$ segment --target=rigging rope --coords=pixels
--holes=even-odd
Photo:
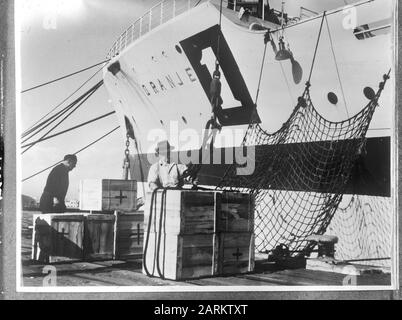
[[[23,148],[42,142],[60,135],[71,131],[76,129],[94,122],[104,118],[111,115],[115,113],[115,111],[113,111],[108,113],[97,117],[85,122],[78,125],[74,126],[70,128],[59,132],[49,136],[42,139],[39,139],[35,141],[22,146],[22,148]]]
[[[345,189],[365,141],[365,137],[373,115],[386,82],[389,78],[391,70],[384,76],[377,92],[369,104],[353,117],[340,122],[333,122],[325,119],[318,113],[311,100],[310,93],[311,81],[326,12],[324,12],[321,23],[310,72],[306,87],[291,115],[279,130],[271,134],[265,131],[260,125],[251,120],[243,140],[242,147],[256,147],[258,151],[254,153],[254,170],[252,175],[237,175],[238,165],[235,163],[228,168],[217,187],[220,190],[231,190],[251,193],[255,199],[255,227],[256,247],[259,252],[270,252],[285,245],[293,256],[308,254],[315,246],[305,238],[313,234],[324,234],[341,200]],[[260,146],[272,146],[264,150]],[[285,149],[284,144],[290,147]]]
[[[50,114],[54,111],[56,110],[64,103],[69,99],[82,88],[91,80],[102,70],[104,66],[100,67],[95,73],[84,82],[74,91],[68,96],[59,103],[52,109],[38,120],[34,123],[27,129],[23,132],[22,136],[23,138],[29,134],[33,131],[36,130],[38,124]]]
[[[305,240],[310,234],[324,234],[340,202],[358,157],[358,152],[364,142],[366,133],[387,79],[386,75],[374,99],[354,117],[340,122],[332,122],[325,119],[317,112],[311,100],[308,86],[291,115],[281,129],[272,134],[267,132],[257,123],[250,124],[245,136],[243,147],[253,147],[257,149],[255,153],[255,169],[252,175],[237,175],[238,164],[231,165],[217,189],[247,192],[255,196],[255,225],[256,247],[261,253],[271,251],[280,245],[286,245],[293,254],[303,254],[312,249],[311,243]],[[259,147],[268,145],[272,147],[265,149]],[[285,143],[289,148],[284,148]]]
[[[54,126],[43,135],[40,139],[40,140],[44,138],[55,129],[68,118],[80,107],[92,96],[103,83],[103,81],[101,81],[96,85],[94,87],[88,95],[71,111],[61,120]],[[33,147],[36,144],[32,144],[23,151],[22,154],[23,154]],[[58,119],[56,117],[56,119],[47,125],[46,127]],[[25,142],[30,138],[26,139],[23,141]],[[60,115],[60,116],[64,114],[64,113]]]
[[[64,114],[74,107],[74,106],[82,100],[89,94],[95,90],[95,88],[97,88],[100,83],[103,83],[102,79],[100,82],[99,82],[90,89],[76,99],[64,108],[55,114],[39,124],[34,127],[27,132],[26,134],[22,135],[22,139],[26,138],[21,142],[23,143],[32,138],[43,130],[54,122]],[[27,138],[26,137],[27,135],[31,135]]]
[[[316,44],[316,45],[313,58],[312,63],[308,80],[308,84],[310,85],[312,75],[314,67],[317,54],[319,44],[321,37],[322,30],[325,17],[326,17],[326,11],[324,11],[323,16],[322,18],[320,27],[318,37]]]
[[[258,83],[256,96],[254,104],[255,104],[255,108],[257,105],[257,103],[259,95],[260,89],[262,78],[264,66],[266,56],[267,44],[269,42],[265,42],[264,40],[265,44],[264,49],[262,62],[260,70],[259,78]]]
[[[77,71],[67,75],[61,77],[47,82],[22,91],[21,93],[23,93],[39,88],[50,84],[67,78],[93,68],[100,65],[110,61],[110,59],[108,59],[103,61],[88,67]]]
[[[332,54],[333,56],[337,74],[338,79],[340,86],[343,99],[347,116],[348,118],[350,117],[347,105],[346,98],[343,86],[340,75],[340,71],[339,69],[337,60],[334,47],[331,33],[328,20],[327,17],[325,17],[326,23],[327,28],[330,42]]]
[[[94,141],[77,151],[72,154],[74,154],[76,155],[85,150],[93,145],[106,137],[121,127],[119,126],[117,126],[117,127],[113,129]],[[61,160],[56,163],[34,174],[28,177],[23,179],[22,182],[24,182],[46,171],[50,169],[60,163],[64,161],[62,160]]]

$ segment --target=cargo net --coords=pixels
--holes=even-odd
[[[352,196],[345,196],[331,222],[327,229],[327,234],[332,235],[337,235],[339,238],[339,242],[336,247],[335,257],[339,260],[345,260],[351,263],[386,267],[391,268],[391,263],[392,223],[392,207],[391,198],[354,195]]]
[[[354,116],[341,122],[332,122],[325,119],[319,114],[312,103],[308,84],[303,95],[289,118],[277,132],[271,134],[263,130],[259,124],[250,123],[243,141],[243,147],[255,146],[255,169],[253,175],[238,175],[237,171],[240,165],[234,164],[229,167],[217,188],[223,190],[249,192],[255,196],[255,237],[256,251],[269,253],[279,246],[286,246],[292,257],[310,253],[314,245],[306,240],[307,236],[314,234],[324,234],[341,200],[355,163],[364,146],[366,133],[388,76],[384,76],[384,80],[366,107]],[[284,148],[283,144],[291,144],[289,148]],[[261,146],[271,146],[268,148],[258,148]]]

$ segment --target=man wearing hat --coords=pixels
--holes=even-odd
[[[172,145],[171,147],[169,143],[166,139],[165,141],[158,142],[157,146],[155,150],[158,161],[151,166],[148,175],[148,182],[151,192],[157,188],[181,188],[184,183],[184,179],[187,175],[187,166],[182,164],[177,164],[173,162],[170,162],[170,153],[174,148]]]
[[[68,173],[76,167],[77,161],[77,156],[70,154],[65,156],[63,161],[52,169],[49,175],[42,195],[40,199],[40,209],[42,213],[60,213],[65,212],[66,207],[64,202],[67,192],[69,184],[69,177]]]

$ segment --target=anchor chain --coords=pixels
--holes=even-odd
[[[130,165],[129,152],[130,140],[130,136],[129,132],[127,132],[126,137],[126,144],[125,142],[126,147],[124,151],[125,157],[123,161],[123,179],[125,180],[129,180]]]

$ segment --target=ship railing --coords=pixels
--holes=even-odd
[[[112,58],[116,56],[121,52],[129,45],[139,38],[157,27],[183,13],[191,9],[198,4],[208,0],[164,0],[153,6],[148,12],[147,12],[139,18],[133,23],[120,35],[107,54],[107,58]]]

